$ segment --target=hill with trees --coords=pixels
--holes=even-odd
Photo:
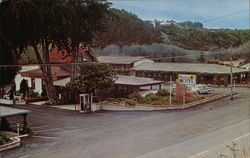
[[[110,19],[106,26],[106,30],[100,34],[98,38],[97,39],[98,46],[104,47],[110,44],[122,45],[143,44],[159,43],[163,40],[161,40],[161,36],[159,31],[154,29],[153,25],[144,21],[137,16],[136,14],[122,10],[112,8],[108,11],[110,11]]]
[[[174,44],[187,49],[191,49],[208,50],[211,48],[228,48],[231,44],[233,47],[237,47],[245,43],[250,40],[250,34],[249,30],[227,29],[216,29],[196,28],[198,29],[192,28],[187,28],[179,27],[175,25],[170,25],[168,26],[162,26],[158,28],[159,30],[163,32],[168,39],[169,39],[170,43]]]

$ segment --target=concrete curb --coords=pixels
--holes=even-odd
[[[15,136],[10,136],[10,138],[12,141],[11,142],[0,146],[0,152],[3,151],[18,147],[22,144],[20,143],[21,139],[19,137]]]
[[[183,105],[179,106],[174,106],[162,107],[144,106],[140,105],[134,106],[126,106],[108,105],[103,105],[101,106],[101,110],[114,111],[151,111],[168,110],[181,110],[196,106],[202,104],[209,102],[214,101],[218,99],[226,97],[231,95],[231,93],[225,93],[217,95],[207,98],[197,101]],[[233,95],[237,94],[235,93],[237,92],[233,92]]]

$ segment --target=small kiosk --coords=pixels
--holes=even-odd
[[[91,105],[93,101],[91,100],[93,100],[92,95],[84,93],[85,94],[79,94],[80,100],[80,112],[90,112],[91,110]]]

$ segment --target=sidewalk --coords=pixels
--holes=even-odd
[[[224,93],[220,94],[200,100],[185,104],[186,105],[164,106],[157,106],[145,105],[127,106],[121,105],[103,104],[92,104],[91,110],[94,111],[104,110],[111,111],[149,111],[168,110],[180,110],[185,109],[202,104],[216,100],[222,98],[227,97],[231,95],[230,91],[229,93]],[[50,106],[50,107],[67,110],[76,111],[80,111],[80,105],[78,104],[70,104],[68,105],[58,105]],[[43,106],[44,101],[39,101],[41,102],[34,102],[30,104],[38,105],[42,105]],[[233,92],[233,95],[237,94],[235,93],[237,92]]]
[[[101,107],[102,110],[117,111],[149,111],[166,110],[178,110],[185,109],[202,104],[216,100],[222,98],[227,97],[231,95],[231,93],[222,93],[224,94],[220,94],[210,97],[200,100],[189,103],[184,105],[166,106],[158,106],[142,105],[130,106],[126,106],[112,105],[102,104]],[[233,92],[233,95],[237,94],[235,93],[237,92]]]

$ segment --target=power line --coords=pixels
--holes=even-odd
[[[202,21],[202,23],[206,23],[212,21],[224,18],[236,15],[244,13],[249,12],[249,10],[245,10],[237,12],[230,14],[226,15],[213,18],[205,20],[206,21]]]
[[[181,58],[189,57],[193,56],[206,55],[217,54],[226,53],[224,52],[213,52],[209,53],[201,53],[186,55],[180,56],[170,57],[156,58],[149,58],[153,60],[166,59]]]
[[[45,63],[37,64],[39,63],[35,64],[16,64],[0,65],[0,67],[12,67],[29,66],[57,66],[74,65],[78,65],[83,63],[84,62],[78,62],[76,63]],[[148,59],[154,60],[158,60],[171,59],[175,59],[188,57],[204,55],[219,54],[224,53],[226,52],[211,52],[209,53],[200,53],[185,55],[181,56],[167,57],[160,57],[150,58]],[[85,61],[84,63],[89,63],[100,64],[100,62],[95,62]],[[126,62],[125,60],[123,61],[122,60],[119,62]]]

